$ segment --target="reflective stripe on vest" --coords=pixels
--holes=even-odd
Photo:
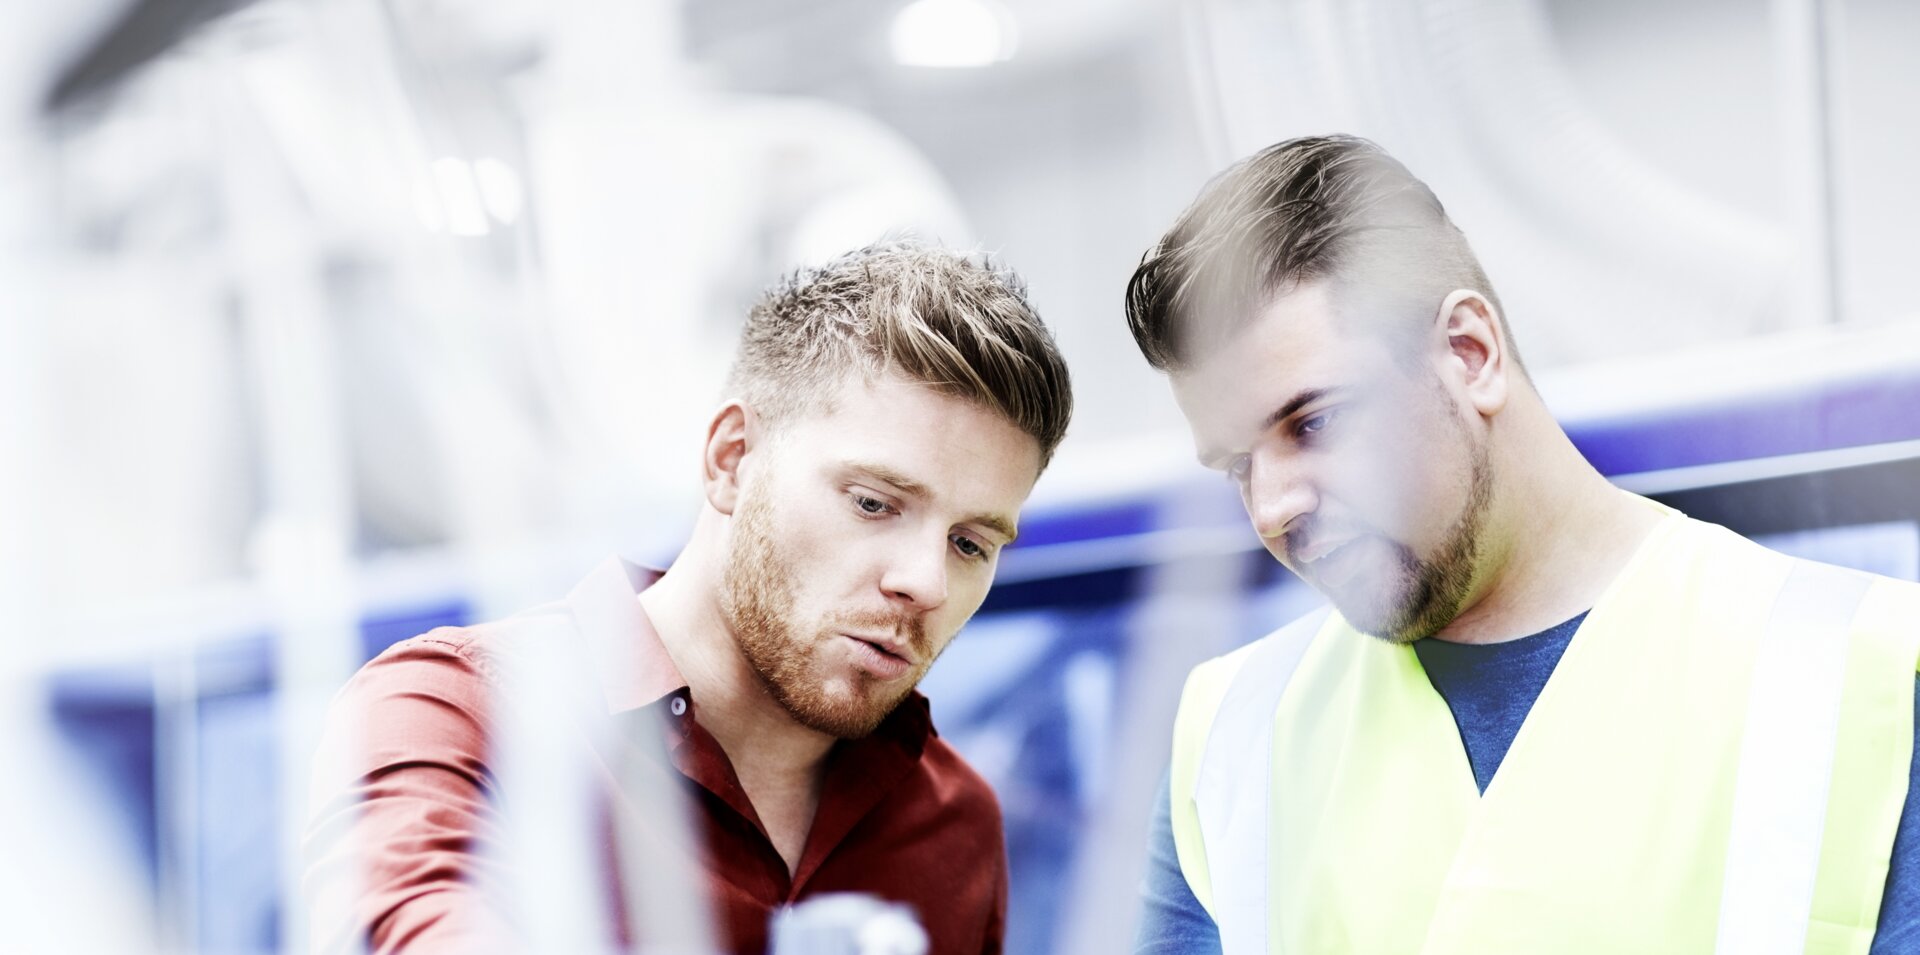
[[[1740,749],[1716,943],[1718,955],[1802,952],[1805,943],[1818,868],[1836,745],[1850,624],[1873,579],[1867,575],[1797,559],[1773,606],[1758,650]],[[1233,677],[1208,730],[1193,795],[1212,891],[1211,910],[1221,935],[1223,955],[1267,955],[1273,717],[1301,659],[1329,615],[1323,609],[1267,637]]]
[[[1850,623],[1872,580],[1867,575],[1807,561],[1797,561],[1773,607],[1754,670],[1740,751],[1722,893],[1716,952],[1720,955],[1762,955],[1801,952],[1807,938],[1836,747]]]
[[[1328,607],[1307,615],[1264,639],[1234,678],[1211,727],[1193,793],[1213,886],[1213,908],[1225,955],[1264,955],[1267,951],[1267,865],[1273,725],[1272,717],[1303,655],[1332,612]]]

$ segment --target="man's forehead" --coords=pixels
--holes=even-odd
[[[1292,397],[1310,390],[1298,387],[1296,377],[1279,374],[1248,376],[1209,375],[1198,370],[1175,378],[1176,399],[1189,423],[1197,459],[1210,464],[1218,457],[1238,450],[1257,433],[1268,418],[1287,404]]]
[[[794,422],[792,438],[811,449],[817,464],[841,476],[857,476],[930,503],[941,511],[1012,534],[1018,513],[1040,472],[1039,441],[995,411],[925,384],[884,375],[874,381],[844,381],[834,410]]]
[[[1336,356],[1329,354],[1328,343],[1318,334],[1295,335],[1293,331],[1303,323],[1281,315],[1266,314],[1257,318],[1176,369],[1169,376],[1178,402],[1190,417],[1198,413],[1209,419],[1229,418],[1256,413],[1253,408],[1270,403],[1284,394],[1305,386]]]
[[[1316,282],[1267,302],[1261,314],[1169,375],[1175,398],[1189,422],[1200,457],[1238,446],[1277,413],[1292,406],[1310,404],[1313,397],[1365,388],[1379,371],[1387,350],[1377,336],[1358,329],[1340,329],[1325,288]]]

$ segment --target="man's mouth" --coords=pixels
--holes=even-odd
[[[857,666],[882,679],[892,679],[907,673],[913,666],[915,661],[905,644],[895,639],[849,634],[840,634],[848,640],[854,649],[854,659]]]
[[[1313,582],[1319,587],[1339,590],[1351,586],[1367,572],[1370,558],[1362,544],[1369,539],[1362,536],[1348,539],[1322,551],[1306,568]]]
[[[1359,539],[1358,535],[1339,538],[1316,538],[1303,547],[1294,549],[1292,553],[1296,561],[1302,565],[1311,565]]]

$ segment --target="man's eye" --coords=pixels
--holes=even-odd
[[[1303,420],[1299,423],[1296,430],[1299,435],[1306,436],[1318,434],[1324,431],[1335,417],[1338,412],[1329,410]]]
[[[877,516],[883,515],[892,511],[892,507],[883,501],[863,494],[853,493],[851,497],[857,508],[866,515]]]
[[[982,559],[987,556],[987,550],[981,545],[963,534],[954,534],[949,538],[963,557],[975,560]]]

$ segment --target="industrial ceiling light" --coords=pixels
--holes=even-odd
[[[1013,55],[1017,39],[1015,22],[1009,10],[997,0],[915,0],[896,12],[890,35],[893,57],[902,65],[945,68],[976,68],[1007,60]]]

